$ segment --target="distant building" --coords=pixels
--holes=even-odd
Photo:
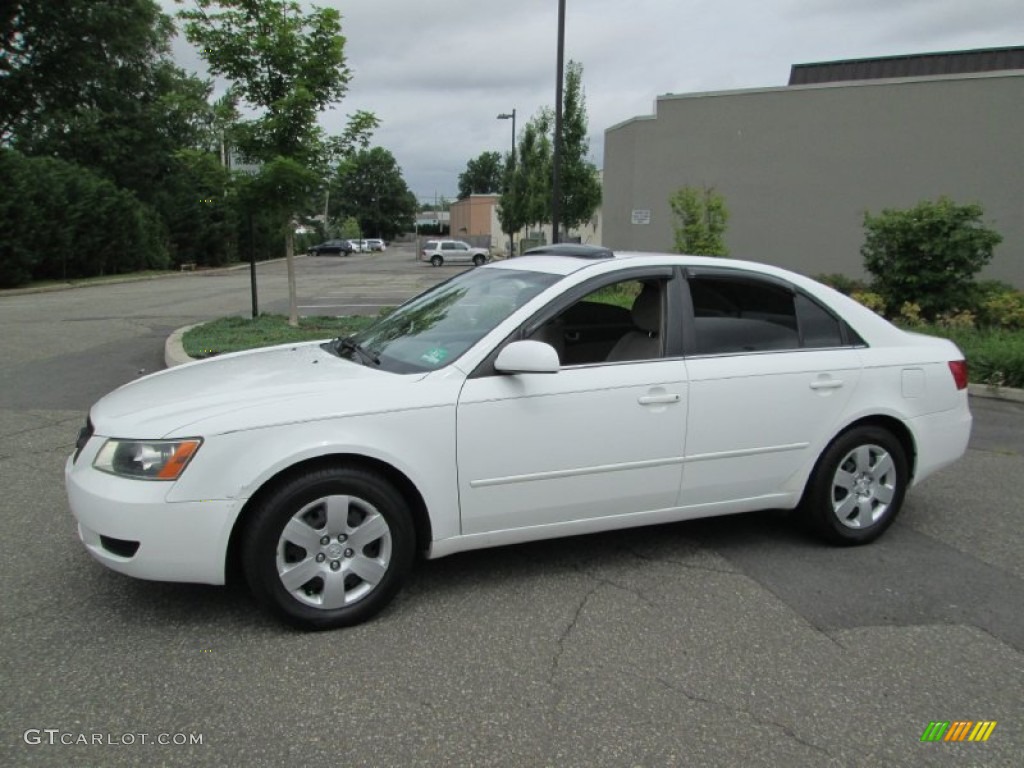
[[[508,234],[503,230],[497,214],[501,196],[497,194],[474,194],[451,204],[451,238],[468,240],[478,246],[492,247],[496,252],[505,254],[509,251]],[[601,213],[599,208],[590,220],[580,227],[563,234],[562,240],[592,244],[601,244]],[[526,247],[536,244],[546,244],[552,242],[552,228],[548,223],[539,228],[529,227],[515,234],[516,252],[520,252],[520,242]]]
[[[417,213],[415,222],[417,227],[445,227],[450,225],[450,215],[448,211],[425,211]]]
[[[768,262],[809,274],[836,272],[862,276],[863,213],[910,206],[945,195],[957,203],[980,203],[988,221],[1004,238],[984,276],[1004,279],[1024,289],[1024,84],[1024,47],[1018,47],[794,65],[789,86],[757,89],[659,96],[654,115],[634,118],[606,130],[603,193],[603,244],[616,249],[671,250],[674,222],[667,200],[680,186],[712,187],[724,196],[730,215],[726,239],[732,256]]]

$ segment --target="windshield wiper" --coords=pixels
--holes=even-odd
[[[339,338],[336,345],[336,351],[344,351],[355,352],[365,360],[373,363],[379,367],[380,361],[379,356],[373,353],[365,348],[351,337]]]

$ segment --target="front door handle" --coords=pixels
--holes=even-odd
[[[665,404],[678,403],[681,399],[679,394],[665,393],[667,394],[647,395],[638,397],[638,403],[642,405]]]

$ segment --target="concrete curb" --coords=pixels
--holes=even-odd
[[[1024,389],[1019,389],[982,384],[969,384],[968,389],[969,395],[977,397],[1024,403]]]
[[[186,363],[195,361],[184,351],[182,340],[183,335],[189,330],[205,323],[198,323],[182,327],[174,331],[165,341],[164,358],[165,364],[168,369]]]
[[[968,384],[968,390],[969,396],[1015,402],[1024,403],[1024,389],[1019,389],[981,384]],[[184,350],[181,339],[186,331],[203,324],[199,323],[177,329],[169,336],[165,343],[165,363],[168,368],[194,361]]]

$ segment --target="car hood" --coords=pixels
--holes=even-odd
[[[126,384],[97,401],[90,413],[97,435],[138,439],[209,434],[370,412],[399,405],[401,398],[400,390],[407,392],[409,384],[423,377],[386,373],[334,355],[322,349],[319,342],[279,346],[237,353],[172,368]]]

